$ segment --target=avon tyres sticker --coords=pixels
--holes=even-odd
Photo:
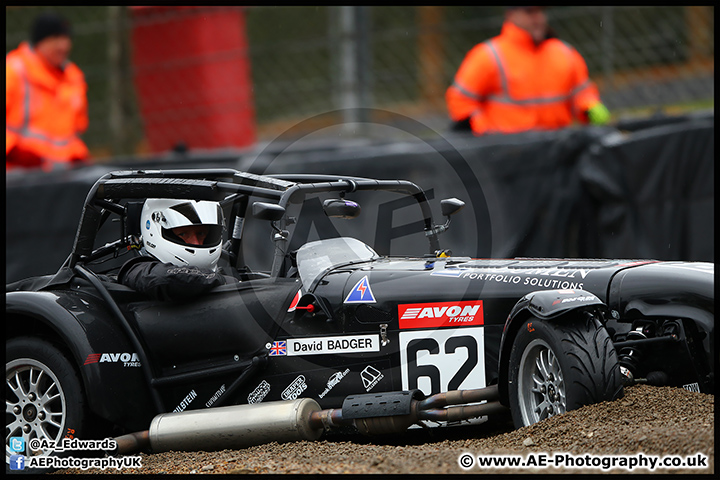
[[[93,353],[88,355],[83,365],[89,365],[97,363],[112,363],[121,364],[125,367],[140,367],[141,364],[137,353],[101,353],[103,354]]]
[[[399,329],[469,326],[484,325],[483,303],[480,299],[475,301],[464,301],[406,304],[398,305]]]

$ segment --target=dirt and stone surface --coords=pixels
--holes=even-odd
[[[410,430],[404,434],[387,437],[339,436],[325,436],[315,442],[304,441],[287,444],[272,443],[240,450],[227,450],[216,452],[170,452],[155,454],[140,454],[143,468],[120,470],[60,470],[57,474],[89,473],[194,474],[417,474],[510,473],[659,473],[666,474],[687,473],[708,474],[714,472],[714,395],[695,393],[676,388],[637,385],[626,389],[623,399],[582,408],[515,431],[509,422],[503,421],[475,426],[426,430]],[[645,468],[603,470],[599,468],[546,468],[532,465],[522,468],[481,468],[477,465],[478,457],[513,455],[529,461],[555,456],[561,453],[571,454],[576,462],[601,462],[603,456],[625,456],[643,454],[645,458],[679,456],[701,461],[704,455],[706,467],[697,469],[688,467],[650,470]],[[469,453],[475,464],[466,470],[460,466],[459,459]]]

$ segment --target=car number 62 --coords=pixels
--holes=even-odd
[[[402,389],[407,390],[418,388],[428,395],[451,390],[480,388],[485,387],[484,346],[484,328],[480,327],[457,329],[446,329],[400,332],[399,338],[401,359]]]

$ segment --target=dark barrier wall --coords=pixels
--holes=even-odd
[[[653,257],[662,259],[714,261],[714,123],[712,119],[698,119],[681,124],[660,126],[639,131],[628,137],[609,135],[589,148],[579,157],[577,167],[589,202],[588,217],[594,219],[585,226],[591,234],[587,237],[588,247],[606,257],[629,256],[639,258]]]
[[[453,254],[486,257],[538,256],[542,257],[579,256],[583,253],[578,244],[578,221],[583,193],[576,161],[582,152],[614,129],[567,129],[561,132],[539,132],[484,138],[476,138],[465,135],[447,135],[443,138],[366,148],[348,148],[330,152],[269,154],[244,164],[244,168],[260,173],[328,173],[385,178],[403,178],[431,190],[434,201],[436,221],[441,221],[437,205],[442,198],[457,197],[468,203],[466,208],[453,219],[451,230],[441,237],[442,247],[452,249]],[[377,225],[375,216],[362,216],[356,219],[363,224],[359,231],[376,230],[374,246],[379,253],[400,254],[403,250],[395,245],[410,247],[410,238],[393,238],[403,224],[403,211],[393,215],[393,223]],[[393,247],[389,252],[385,247],[389,241]],[[414,253],[421,245],[412,243]]]
[[[11,173],[6,180],[6,281],[55,272],[70,252],[85,196],[94,182],[107,171],[132,168],[191,168],[228,167],[260,173],[329,173],[388,179],[409,179],[429,191],[437,223],[441,221],[438,204],[441,198],[459,197],[468,205],[454,217],[450,230],[441,236],[441,244],[457,255],[488,257],[518,257],[652,258],[657,259],[714,261],[714,116],[703,115],[623,133],[613,128],[584,128],[480,138],[465,134],[432,134],[418,124],[404,127],[410,134],[407,141],[388,143],[367,140],[309,141],[282,137],[257,151],[235,154],[173,156],[139,161],[131,159],[59,173]],[[416,218],[402,202],[384,198],[376,205],[363,198],[363,214],[352,222],[331,227],[342,234],[355,234],[384,254],[421,253],[428,247],[421,235],[406,235]],[[255,233],[248,223],[243,244],[246,257],[259,257],[269,248],[267,231]],[[294,232],[290,242],[296,246],[328,225],[322,223]],[[96,247],[118,235],[120,225],[107,225]]]

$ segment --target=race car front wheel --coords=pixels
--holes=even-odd
[[[623,393],[617,354],[606,330],[590,311],[581,311],[561,319],[552,321],[530,318],[524,322],[514,340],[509,361],[509,398],[512,416],[516,428],[533,424],[541,420],[587,405],[621,397]]]
[[[21,464],[9,466],[11,455],[19,463],[17,455],[24,456],[22,461],[26,462],[30,456],[54,454],[46,449],[32,450],[33,440],[51,440],[56,442],[63,438],[80,438],[83,434],[83,423],[85,416],[85,404],[80,381],[70,361],[52,344],[40,339],[27,337],[9,339],[6,344],[6,470],[23,470],[12,473],[39,473],[36,469],[20,469]]]

